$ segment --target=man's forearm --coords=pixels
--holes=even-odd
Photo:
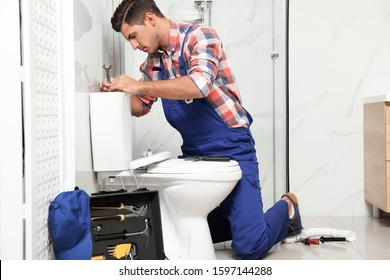
[[[158,97],[177,100],[201,98],[203,97],[200,91],[193,81],[188,77],[180,77],[170,80],[150,81],[146,81],[140,82],[137,86],[137,93],[143,94],[154,97]]]

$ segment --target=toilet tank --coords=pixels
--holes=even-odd
[[[111,92],[107,93],[99,92],[94,92],[90,94],[90,112],[91,132],[93,167],[94,171],[119,171],[129,169],[129,163],[132,157],[132,143],[131,122],[130,99],[130,95],[120,92]]]

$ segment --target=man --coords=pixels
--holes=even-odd
[[[208,216],[209,226],[214,243],[232,239],[232,247],[240,259],[262,259],[275,243],[282,241],[296,242],[302,230],[297,199],[294,194],[288,193],[264,214],[259,178],[258,165],[256,157],[255,144],[250,131],[251,117],[241,104],[241,98],[233,75],[220,39],[214,29],[203,25],[180,24],[166,18],[161,12],[153,0],[124,0],[117,8],[111,20],[112,26],[119,33],[132,45],[133,49],[148,52],[148,57],[140,68],[143,75],[141,80],[137,81],[126,75],[112,79],[111,83],[102,82],[102,91],[121,91],[131,94],[132,102],[132,115],[137,116],[146,115],[157,98],[161,98],[165,115],[169,123],[180,132],[183,139],[182,157],[218,155],[228,156],[239,163],[242,171],[242,178],[228,197],[214,210]]]

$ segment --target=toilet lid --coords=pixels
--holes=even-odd
[[[237,162],[233,160],[227,161],[195,161],[180,159],[167,159],[169,160],[162,161],[148,165],[147,169],[147,173],[162,174],[183,174],[206,173],[221,173],[234,172],[240,170],[240,168]]]
[[[129,166],[130,170],[134,170],[143,167],[145,167],[151,164],[163,161],[169,159],[172,155],[172,153],[168,151],[164,151],[166,152],[162,152],[145,157],[140,158],[132,161],[129,163]]]

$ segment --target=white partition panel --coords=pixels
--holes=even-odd
[[[74,187],[74,175],[72,170],[74,154],[68,152],[68,148],[75,145],[71,143],[72,127],[73,114],[66,113],[72,111],[72,103],[66,95],[73,96],[71,68],[66,67],[66,63],[72,62],[72,58],[67,57],[67,42],[72,43],[69,31],[61,26],[72,25],[72,1],[49,0],[24,0],[22,4],[22,47],[25,78],[23,87],[24,105],[24,130],[25,164],[25,254],[25,259],[48,259],[52,257],[47,221],[49,205],[56,195],[60,192]]]
[[[0,139],[0,259],[23,259],[23,219],[22,215],[23,187],[22,172],[23,168],[22,147],[22,104],[21,99],[20,50],[19,3],[16,1],[3,1],[0,11],[0,26],[2,26],[1,35],[2,40],[6,38],[7,44],[2,44],[0,54],[0,60],[6,68],[4,67],[0,70],[1,76],[7,80],[2,83],[2,87],[0,91],[0,129],[2,136]]]

